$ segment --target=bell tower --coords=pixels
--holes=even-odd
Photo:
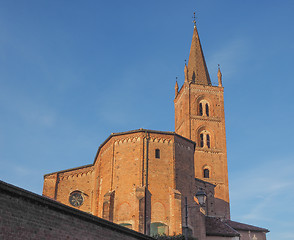
[[[194,19],[194,28],[188,64],[184,66],[185,78],[183,86],[179,89],[178,83],[176,83],[174,104],[175,106],[175,131],[176,133],[196,142],[196,147],[194,155],[195,175],[196,178],[209,182],[216,185],[215,190],[215,202],[210,204],[214,204],[214,206],[207,206],[208,209],[213,208],[215,212],[208,211],[213,215],[228,219],[230,218],[229,194],[227,163],[226,138],[225,129],[224,102],[222,80],[222,75],[220,69],[218,71],[218,86],[213,86],[211,82],[201,45],[195,21]]]

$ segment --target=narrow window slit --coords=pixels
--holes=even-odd
[[[160,156],[160,151],[161,150],[157,149],[155,151],[155,158],[158,158],[159,160]]]

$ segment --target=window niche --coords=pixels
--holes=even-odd
[[[202,103],[199,103],[199,115],[202,116],[203,116],[203,107]]]
[[[209,116],[209,106],[207,102],[205,105],[206,112],[206,116]]]
[[[204,136],[201,132],[200,137],[200,147],[204,147]]]
[[[199,146],[202,148],[211,148],[211,137],[210,133],[205,130],[201,132],[200,132],[199,136],[198,140],[199,138]]]
[[[206,100],[201,100],[198,105],[198,115],[200,116],[209,117],[211,115],[210,112],[210,106],[208,101]]]
[[[160,151],[161,150],[157,149],[155,151],[155,158],[160,159]]]
[[[210,136],[208,133],[206,136],[206,142],[207,148],[210,148]]]
[[[168,226],[166,224],[159,222],[153,222],[152,224],[151,222],[150,230],[150,234],[151,236],[162,235],[167,235],[168,233]]]
[[[204,169],[203,172],[203,177],[206,178],[210,178],[210,173],[209,169]]]

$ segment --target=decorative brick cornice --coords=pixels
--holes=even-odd
[[[79,178],[88,176],[92,174],[93,173],[93,169],[83,170],[85,171],[80,171],[77,169],[76,171],[72,172],[59,173],[58,176],[60,180],[64,180],[72,178]]]
[[[206,148],[197,147],[195,148],[195,152],[198,151],[196,152],[201,152],[212,153],[217,154],[222,153],[222,150],[220,149],[210,148]]]
[[[149,140],[153,142],[164,143],[169,144],[173,142],[171,139],[164,138],[154,137],[150,137]]]
[[[213,117],[209,116],[210,117],[202,116],[195,115],[191,115],[189,116],[193,119],[191,120],[199,120],[207,122],[213,121],[214,122],[221,122],[221,118],[217,117]]]
[[[208,87],[211,89],[205,89],[193,88],[192,86],[191,91],[192,92],[199,92],[210,93],[214,94],[219,93],[223,94],[223,90],[216,89],[214,90],[210,88],[212,87]]]
[[[102,149],[101,153],[101,157],[106,153],[112,148],[112,145],[109,145],[107,148],[103,149]]]
[[[141,137],[137,136],[139,137],[131,137],[121,138],[115,141],[114,144],[116,145],[120,144],[129,143],[133,142],[133,143],[137,142],[141,140]]]
[[[88,164],[90,165],[86,165],[74,168],[64,170],[51,173],[47,174],[44,175],[44,178],[46,178],[50,176],[50,177],[54,175],[54,174],[58,174],[60,177],[60,174],[67,173],[69,173],[75,171],[75,172],[81,170],[80,172],[86,171],[85,172],[94,170],[93,169],[93,164]]]

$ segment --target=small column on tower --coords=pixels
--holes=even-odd
[[[177,81],[176,80],[175,89],[175,97],[178,95],[178,91],[179,89]],[[177,80],[177,77],[176,78]]]
[[[188,69],[186,63],[186,59],[185,61],[185,65],[184,69],[185,77],[185,82],[188,82]]]
[[[222,74],[220,69],[220,65],[218,63],[218,74],[217,72],[218,80],[218,86],[221,87],[222,87]]]

